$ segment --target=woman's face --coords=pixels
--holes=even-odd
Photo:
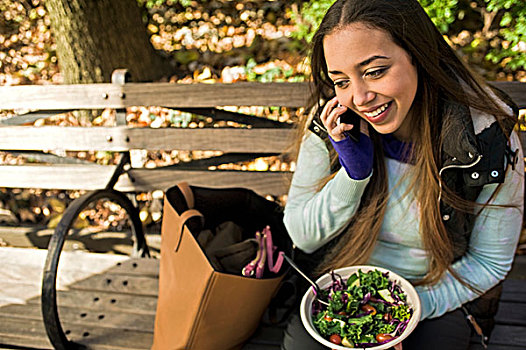
[[[401,140],[410,140],[410,119],[408,115],[414,99],[417,89],[418,80],[416,67],[412,64],[410,55],[403,49],[395,44],[388,33],[381,30],[368,27],[362,23],[358,22],[336,30],[324,38],[323,45],[326,63],[328,68],[329,76],[334,83],[337,98],[340,103],[354,111],[371,124],[376,131],[382,134],[394,133],[395,137]]]

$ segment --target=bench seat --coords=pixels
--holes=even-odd
[[[69,339],[86,345],[93,349],[150,349],[152,341],[158,288],[158,277],[159,259],[131,258],[119,255],[79,252],[63,252],[59,269],[58,296],[59,312],[63,328]],[[7,263],[1,274],[3,286],[0,290],[0,347],[18,347],[33,349],[52,349],[44,328],[41,314],[40,287],[42,268],[46,254],[46,250],[25,248],[5,248],[0,248],[0,259]],[[497,324],[490,342],[489,350],[523,350],[526,343],[526,256],[517,256],[514,268],[505,282],[501,301],[496,319]],[[284,325],[272,326],[262,325],[242,350],[278,350],[284,329]],[[480,349],[475,338],[470,350]]]

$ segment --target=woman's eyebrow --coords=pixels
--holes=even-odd
[[[374,61],[378,59],[389,59],[391,58],[387,56],[375,55],[357,64],[358,67],[363,67],[368,65]],[[343,74],[343,72],[336,70],[332,70],[330,71],[327,72],[333,75]]]
[[[385,56],[377,55],[375,55],[371,57],[359,63],[359,64],[357,65],[361,67],[366,66],[372,62],[378,59],[389,59],[389,57]]]

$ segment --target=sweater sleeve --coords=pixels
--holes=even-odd
[[[340,163],[350,177],[356,180],[362,180],[370,176],[373,168],[373,145],[371,139],[364,134],[359,134],[359,142],[355,142],[348,136],[340,141],[334,141],[331,137],[330,140],[339,157]]]
[[[504,279],[511,268],[522,226],[524,183],[523,153],[517,135],[513,132],[511,140],[511,149],[518,149],[518,163],[513,171],[509,166],[506,175],[505,180],[498,192],[489,203],[497,205],[511,205],[515,207],[486,207],[477,218],[471,235],[467,254],[452,265],[454,271],[465,280],[484,291],[488,290]],[[442,279],[435,285],[417,287],[422,303],[422,319],[438,317],[447,312],[455,309],[467,302],[477,298],[477,294],[464,286],[449,273],[446,273]],[[485,203],[495,191],[497,184],[485,185],[477,200],[478,203]]]
[[[342,232],[358,209],[362,195],[369,181],[370,176],[362,180],[352,180],[342,167],[336,174],[322,189],[318,191],[321,181],[330,175],[330,167],[329,154],[325,144],[317,135],[308,132],[305,137],[301,146],[284,213],[284,223],[294,244],[300,249],[308,253],[312,253]]]

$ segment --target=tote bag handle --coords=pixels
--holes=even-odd
[[[176,185],[184,197],[186,202],[186,205],[188,209],[193,209],[195,204],[194,197],[193,193],[188,183],[186,182],[181,182]]]
[[[186,202],[186,206],[188,209],[180,215],[180,219],[178,222],[178,226],[175,228],[178,233],[178,239],[175,251],[176,252],[178,251],[181,243],[184,226],[188,220],[194,217],[199,217],[204,222],[204,215],[197,210],[193,208],[195,203],[193,193],[190,187],[187,182],[181,182],[176,185],[182,194]]]
[[[178,222],[178,226],[176,228],[176,232],[178,232],[179,238],[178,236],[178,241],[175,250],[176,253],[178,251],[182,240],[183,230],[184,230],[184,226],[189,219],[194,217],[198,217],[202,220],[204,220],[203,216],[200,212],[195,209],[189,209],[180,215],[180,222]]]

